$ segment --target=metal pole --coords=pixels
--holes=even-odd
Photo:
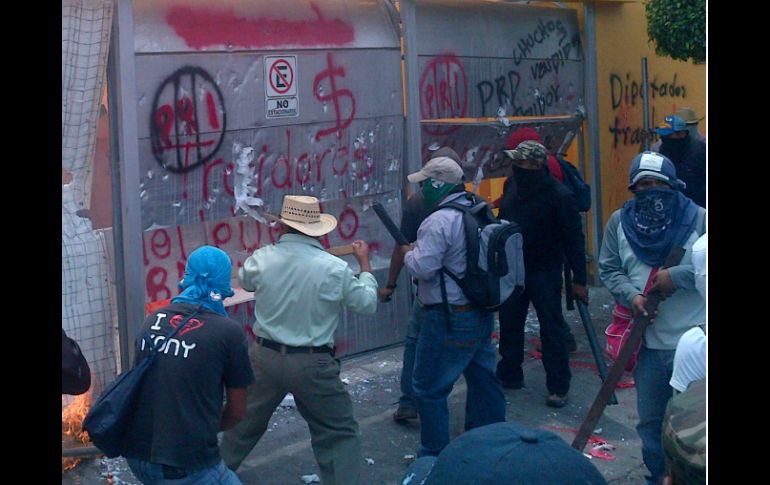
[[[642,90],[641,88],[643,103],[643,124],[644,134],[642,142],[644,151],[649,150],[650,142],[650,109],[649,102],[648,73],[647,58],[642,56]]]
[[[402,204],[406,202],[406,190],[407,184],[406,175],[422,169],[421,150],[421,132],[419,96],[419,67],[417,43],[417,25],[415,0],[401,0],[400,5],[400,10],[402,25],[402,35],[404,54],[405,85],[404,85],[406,105],[405,122],[405,137],[404,160],[402,174]],[[412,303],[412,296],[414,292],[411,286],[411,278],[407,277],[408,285],[410,308]]]
[[[589,343],[597,368],[600,377],[603,383],[607,377],[607,367],[603,355],[603,351],[598,341],[591,317],[586,304],[579,300],[576,300],[576,302],[578,309]],[[608,404],[615,405],[619,403],[613,391],[613,393]]]
[[[144,298],[141,212],[139,194],[140,178],[138,156],[138,130],[136,109],[134,49],[132,4],[130,0],[117,0],[113,23],[108,70],[111,155],[113,187],[119,190],[113,190],[114,216],[113,220],[120,347],[121,370],[127,370],[133,360],[134,347],[130,344],[135,340],[137,327],[144,321]]]
[[[598,83],[597,72],[595,4],[587,1],[584,5],[585,27],[585,47],[584,52],[586,60],[585,69],[585,92],[589,142],[589,153],[588,164],[591,174],[592,207],[591,211],[592,215],[593,251],[594,261],[598,261],[599,249],[601,245],[603,233],[602,229],[604,224],[602,211],[601,184],[601,174],[599,150],[599,114],[597,89]]]
[[[406,171],[403,175],[417,171],[422,167],[421,152],[421,134],[419,92],[419,72],[417,42],[417,25],[415,0],[403,0],[400,5],[403,30],[405,69],[406,116],[406,131],[405,135],[406,145],[404,154]]]

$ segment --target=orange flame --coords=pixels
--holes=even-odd
[[[64,448],[65,442],[73,444],[87,444],[90,440],[88,434],[82,427],[83,421],[90,407],[91,401],[91,390],[86,393],[76,397],[74,401],[62,411],[62,444]],[[75,468],[82,460],[82,458],[76,457],[62,457],[62,472]]]

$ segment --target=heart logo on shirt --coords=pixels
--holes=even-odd
[[[191,318],[185,325],[183,329],[179,331],[178,336],[180,337],[187,333],[188,333],[203,326],[204,324],[203,322],[195,318]],[[172,317],[169,322],[172,327],[176,329],[184,318],[182,315],[178,314]]]

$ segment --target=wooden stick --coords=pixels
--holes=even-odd
[[[355,253],[354,252],[352,244],[345,245],[327,248],[326,251],[333,255],[338,256],[343,256]]]
[[[646,329],[649,325],[662,299],[660,293],[652,292],[646,296],[645,309],[649,316],[639,316],[634,319],[633,326],[628,338],[620,350],[617,358],[611,367],[595,399],[573,441],[571,446],[581,452],[585,446],[589,437],[599,420],[625,370],[626,366],[634,352],[642,341]],[[682,247],[673,247],[661,269],[678,265],[685,251]]]

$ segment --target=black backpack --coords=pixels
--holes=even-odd
[[[584,180],[576,167],[569,162],[561,158],[556,157],[561,167],[564,178],[563,183],[574,195],[578,208],[578,212],[587,212],[591,207],[591,191],[590,187]]]
[[[494,312],[516,290],[523,291],[524,285],[523,239],[520,228],[516,223],[498,219],[493,215],[490,205],[475,194],[466,191],[465,197],[472,202],[470,206],[462,205],[455,200],[439,205],[433,212],[448,208],[463,212],[463,217],[466,247],[466,270],[464,276],[460,278],[446,268],[441,268],[441,285],[443,301],[447,304],[446,290],[443,275],[446,274],[457,283],[466,297],[475,305]]]

